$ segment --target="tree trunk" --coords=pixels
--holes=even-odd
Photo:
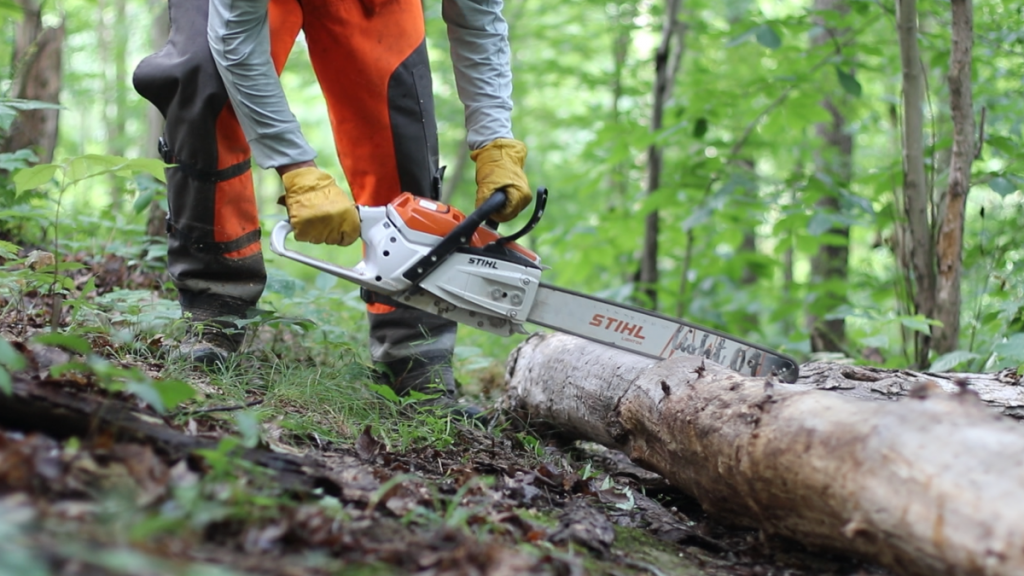
[[[962,252],[966,197],[969,191],[971,168],[975,153],[974,135],[975,127],[972,104],[971,63],[973,39],[973,0],[952,0],[952,44],[948,76],[953,127],[953,143],[948,183],[937,243],[937,260],[938,268],[936,302],[936,317],[944,324],[933,331],[936,352],[945,353],[958,349],[961,303],[960,283],[962,266]]]
[[[95,32],[99,62],[109,63],[115,60],[112,56],[112,48],[116,16],[113,24],[107,19],[107,0],[97,0],[96,7]],[[112,102],[105,98],[100,98],[96,104],[99,109],[99,117],[102,123],[105,136],[105,153],[109,155],[118,155],[114,143],[118,138],[114,115],[117,111],[111,109]],[[111,210],[116,213],[120,211],[122,204],[122,192],[116,185],[116,175],[110,174],[104,177],[109,190]],[[108,95],[123,91],[115,88],[125,86],[122,84],[115,84],[116,80],[109,75],[107,68],[103,66],[100,73],[100,79],[102,94]]]
[[[1017,422],[996,413],[988,404],[1015,411],[1024,405],[1021,379],[1012,371],[991,375],[937,375],[818,364],[803,367],[803,377],[792,385],[744,377],[712,363],[685,357],[658,362],[562,334],[533,335],[514,352],[508,363],[506,406],[526,421],[549,427],[568,437],[594,441],[624,451],[636,463],[659,474],[699,501],[706,511],[722,520],[800,541],[806,545],[859,555],[904,574],[1022,574],[1024,565],[1024,463],[1014,455],[1024,453],[1024,431]],[[908,396],[901,402],[892,402],[890,396]]]
[[[43,28],[41,9],[34,0],[21,0],[23,19],[17,28],[12,58],[14,71],[10,93],[13,98],[42,101],[54,104],[58,103],[61,84],[62,49],[65,30],[63,22],[56,28]],[[33,149],[42,163],[51,163],[57,140],[58,109],[39,109],[21,111],[0,145],[0,152],[11,152],[27,148]]]
[[[114,84],[115,88],[113,92],[115,108],[114,117],[111,126],[110,142],[112,153],[118,156],[125,156],[127,152],[125,139],[128,109],[127,91],[125,87],[129,85],[128,68],[128,29],[126,0],[114,0],[115,16],[113,27]]]
[[[897,20],[903,82],[903,162],[904,166],[903,195],[909,235],[909,251],[914,278],[914,301],[916,313],[932,319],[935,312],[935,292],[934,243],[929,220],[930,192],[927,188],[924,167],[923,117],[924,79],[917,38],[918,29],[916,0],[897,0]],[[925,366],[928,361],[931,338],[916,331],[915,361],[918,366]]]
[[[662,126],[665,104],[670,99],[683,49],[682,27],[678,20],[678,16],[681,0],[667,0],[666,11],[661,40],[655,56],[656,75],[654,88],[650,131],[655,134],[661,130]],[[657,310],[657,288],[659,277],[657,265],[659,222],[657,210],[652,210],[646,217],[639,275],[640,289],[646,301],[641,303],[652,309]],[[647,195],[653,194],[660,186],[662,163],[662,149],[656,142],[648,147],[648,160]]]
[[[610,23],[617,31],[612,48],[613,64],[613,71],[611,87],[611,104],[610,123],[617,129],[621,121],[621,113],[620,109],[624,88],[623,82],[629,50],[632,42],[636,9],[635,5],[631,3],[617,4],[617,11]],[[614,209],[623,210],[627,202],[629,178],[629,162],[624,160],[615,163],[611,168],[608,178],[607,188],[614,191],[614,200],[610,208]]]
[[[831,121],[815,125],[816,134],[822,141],[822,146],[815,150],[816,169],[830,185],[830,194],[817,201],[816,208],[819,213],[830,214],[841,214],[840,190],[850,187],[853,144],[852,135],[846,131],[845,118],[841,108],[843,97],[841,91],[825,98],[821,105],[830,113]],[[812,307],[821,314],[827,314],[846,302],[846,281],[848,269],[850,228],[845,225],[834,225],[828,230],[829,234],[846,238],[847,244],[834,246],[831,242],[820,246],[812,260],[811,271],[811,285],[824,285]],[[846,352],[845,318],[822,319],[819,314],[809,313],[807,319],[810,332],[811,348],[813,352]],[[819,21],[822,29],[812,40],[812,44],[819,45],[830,43],[845,36],[848,31],[827,26],[823,21]],[[848,12],[848,6],[845,0],[814,0],[815,12],[832,11],[844,14]]]

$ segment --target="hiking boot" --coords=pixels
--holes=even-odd
[[[473,405],[457,402],[456,397],[456,386],[451,365],[452,355],[444,352],[437,354],[375,363],[371,376],[375,383],[388,386],[399,396],[407,396],[413,392],[429,396],[414,403],[417,407],[441,409],[465,420],[474,419],[482,422],[486,420],[483,410]]]
[[[455,322],[418,310],[406,307],[397,307],[386,313],[369,313],[370,335],[370,354],[374,364],[374,380],[378,383],[387,385],[399,396],[408,396],[412,391],[432,397],[418,402],[417,406],[441,408],[463,418],[481,420],[483,413],[481,409],[457,401],[457,388],[452,369],[452,360],[456,336],[456,326]]]
[[[237,324],[226,318],[208,318],[204,320],[198,320],[194,315],[190,316],[186,337],[169,352],[169,359],[183,359],[193,364],[209,367],[217,365],[226,365],[230,357],[240,350],[246,333]]]

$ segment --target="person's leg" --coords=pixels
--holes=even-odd
[[[159,109],[167,120],[160,150],[165,161],[177,166],[167,169],[168,217],[168,267],[183,311],[193,323],[206,323],[216,318],[242,317],[259,300],[267,280],[261,251],[258,213],[253,190],[249,147],[236,119],[207,44],[208,0],[169,0],[171,27],[168,42],[160,51],[142,60],[133,75],[135,89]],[[293,0],[272,1],[272,29],[275,34],[275,59],[279,72],[301,25],[301,14]],[[201,362],[222,361],[225,354],[238,350],[241,332],[210,329],[201,332],[182,352]],[[231,322],[220,321],[213,324],[231,329]]]
[[[306,0],[303,4],[306,31],[311,59],[326,99],[339,158],[357,204],[384,205],[404,191],[435,199],[439,198],[438,143],[429,64],[426,49],[422,9],[418,0]],[[391,386],[401,395],[411,390],[427,393],[443,392],[446,398],[454,397],[455,389],[451,366],[456,334],[456,323],[417,310],[370,303],[368,309],[370,328],[370,354],[377,367],[389,377]]]

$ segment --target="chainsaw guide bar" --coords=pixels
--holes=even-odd
[[[702,357],[747,376],[766,376],[774,374],[785,382],[795,382],[799,373],[797,364],[793,359],[766,348],[723,333],[651,311],[590,296],[559,287],[542,284],[527,321],[534,324],[656,359],[666,359],[681,355]]]

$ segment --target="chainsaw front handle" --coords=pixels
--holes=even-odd
[[[365,271],[335,265],[286,248],[286,239],[293,229],[289,221],[285,220],[278,223],[272,231],[270,245],[273,252],[279,255],[307,265],[326,273],[355,283],[361,286],[373,286],[372,277]]]

